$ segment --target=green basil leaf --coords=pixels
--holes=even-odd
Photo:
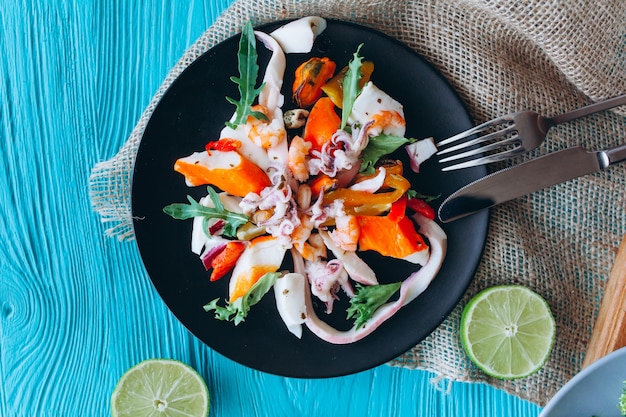
[[[414,142],[416,140],[382,134],[381,135],[370,138],[367,146],[363,151],[361,155],[362,163],[360,168],[360,172],[365,173],[373,173],[375,164],[377,163],[379,159],[395,151],[400,147],[406,144]]]

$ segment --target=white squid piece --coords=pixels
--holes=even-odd
[[[238,260],[233,270],[229,283],[229,297],[233,302],[237,297],[233,297],[237,292],[238,281],[246,282],[252,279],[256,279],[266,273],[277,271],[282,263],[286,249],[280,245],[277,238],[257,239],[253,240],[245,249]]]
[[[272,54],[269,62],[266,68],[263,80],[264,86],[259,95],[259,104],[267,109],[270,122],[266,129],[278,138],[277,142],[267,149],[268,156],[274,165],[279,164],[286,169],[288,158],[288,150],[287,135],[284,123],[282,108],[284,101],[284,97],[281,92],[286,64],[285,54],[276,40],[268,34],[259,31],[255,31],[255,35]]]
[[[371,81],[365,84],[361,92],[355,101],[353,107],[349,120],[350,124],[356,123],[363,125],[369,122],[374,121],[373,125],[369,128],[368,134],[373,137],[382,133],[399,137],[404,137],[406,130],[406,123],[404,117],[403,105],[377,87]]]
[[[203,255],[212,249],[226,244],[228,240],[219,235],[209,236],[204,230],[204,217],[198,216],[193,218],[191,245],[191,250],[194,254]],[[220,193],[219,196],[220,200],[226,209],[233,212],[240,213],[242,212],[239,206],[239,202],[241,199],[239,197],[231,196],[226,193]],[[209,196],[205,196],[199,200],[199,204],[211,208],[214,206]]]
[[[270,34],[280,45],[285,53],[306,53],[310,52],[316,37],[324,31],[327,25],[324,18],[313,16],[309,16],[291,22],[277,29]]]
[[[327,231],[319,230],[319,234],[322,238],[327,248],[331,250],[335,257],[343,263],[344,268],[348,274],[354,281],[367,285],[377,285],[378,283],[375,272],[354,252],[344,251],[335,244],[331,236]]]
[[[421,163],[427,160],[437,152],[437,148],[432,137],[421,140],[405,146],[405,150],[407,151],[409,158],[411,168],[415,173],[419,173]]]
[[[274,38],[264,32],[254,31],[255,35],[272,54],[265,70],[265,74],[263,80],[264,86],[259,95],[259,103],[268,109],[271,114],[276,114],[276,110],[280,111],[280,120],[283,120],[281,108],[284,102],[284,97],[281,92],[286,65],[286,61],[284,52]]]
[[[306,278],[301,273],[288,273],[278,278],[274,285],[274,291],[277,309],[282,320],[289,331],[297,337],[301,339],[302,333],[302,325],[306,319],[305,287],[306,283]]]
[[[369,192],[373,194],[377,191],[383,186],[386,175],[386,169],[382,166],[378,169],[378,173],[373,177],[369,179],[354,184],[348,188],[352,190],[359,191]]]

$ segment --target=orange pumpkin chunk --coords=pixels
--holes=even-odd
[[[359,246],[361,251],[373,250],[385,256],[401,259],[405,258],[414,253],[423,251],[428,249],[423,237],[417,232],[413,223],[410,218],[405,216],[406,199],[401,199],[392,205],[390,213],[386,216],[357,216],[357,220],[360,227]]]
[[[335,106],[330,98],[326,97],[321,97],[315,104],[311,110],[303,134],[303,139],[308,142],[312,143],[312,150],[320,150],[325,143],[330,141],[332,137],[340,127],[341,120],[336,111]]]
[[[263,170],[234,150],[228,151],[211,150],[210,152],[198,152],[186,157],[178,159],[175,163],[174,170],[184,175],[189,186],[213,185],[226,192],[233,195],[243,197],[250,192],[258,193],[266,187],[271,185],[269,178]]]

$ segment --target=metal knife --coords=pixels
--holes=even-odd
[[[464,217],[479,211],[533,192],[548,187],[585,175],[605,169],[609,166],[626,160],[626,145],[622,145],[602,151],[588,151],[581,147],[574,147],[552,153],[488,175],[465,186],[451,195],[443,202],[438,211],[439,219],[445,223]]]

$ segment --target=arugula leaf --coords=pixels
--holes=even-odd
[[[215,299],[203,306],[205,312],[215,311],[215,318],[224,321],[232,321],[236,326],[244,321],[251,307],[259,302],[275,283],[280,274],[278,271],[274,273],[267,273],[260,278],[250,289],[247,293],[235,300],[233,303],[227,302],[224,307],[217,305],[219,298]]]
[[[218,195],[211,186],[207,187],[209,195],[214,207],[207,207],[197,202],[189,195],[187,197],[189,204],[179,203],[173,203],[163,208],[163,212],[178,220],[185,220],[200,216],[205,218],[205,222],[212,218],[217,218],[227,221],[224,230],[224,235],[231,237],[236,237],[237,228],[248,222],[249,218],[243,214],[233,212],[226,210],[220,200]]]
[[[347,310],[347,319],[355,317],[355,325],[357,329],[363,326],[372,316],[377,309],[388,301],[393,294],[401,287],[401,282],[388,284],[369,286],[356,285],[357,290],[354,297],[350,301],[350,306]]]
[[[375,164],[377,163],[380,158],[393,152],[403,145],[414,142],[417,140],[383,134],[377,136],[370,138],[367,146],[363,151],[361,156],[362,162],[360,169],[360,172],[365,173],[373,173]]]
[[[360,44],[353,55],[353,59],[349,62],[348,69],[342,83],[343,96],[342,103],[342,115],[340,129],[344,129],[348,123],[348,119],[352,111],[353,106],[359,91],[359,81],[362,76],[361,69],[363,58],[358,55],[363,44]]]
[[[431,195],[427,195],[423,194],[411,189],[409,189],[406,194],[410,198],[417,198],[429,203],[441,197],[441,194],[435,196]]]
[[[249,20],[242,30],[238,52],[238,63],[239,77],[232,76],[230,79],[238,85],[239,92],[241,97],[239,101],[229,97],[225,97],[227,101],[236,106],[235,119],[231,122],[226,122],[227,126],[235,129],[237,125],[245,123],[249,115],[261,120],[268,120],[267,116],[261,112],[255,112],[251,110],[251,107],[264,86],[263,84],[257,88],[254,87],[257,81],[259,67],[257,62],[258,56],[256,50],[256,40],[251,22]]]

